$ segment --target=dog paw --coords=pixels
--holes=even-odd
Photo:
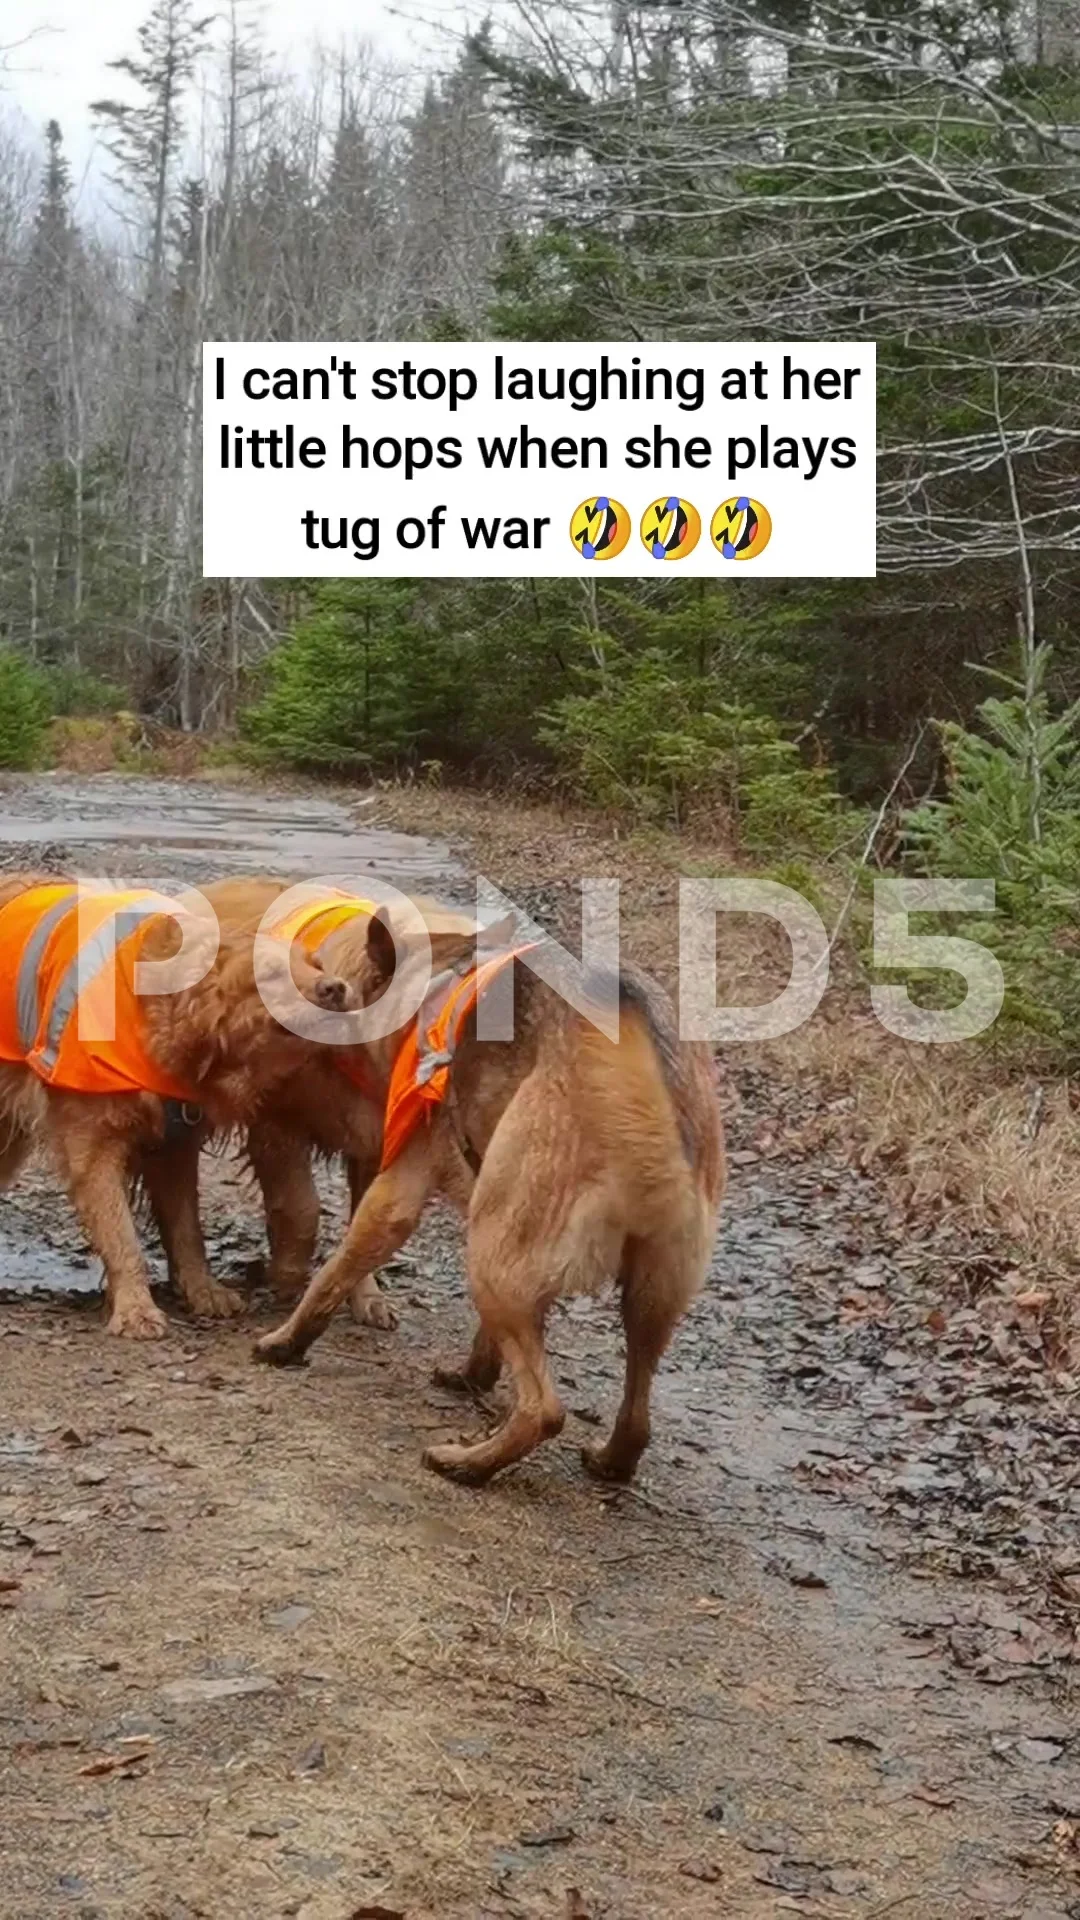
[[[165,1314],[148,1298],[118,1302],[107,1323],[109,1332],[117,1337],[140,1340],[153,1340],[163,1338],[167,1331],[168,1323]]]
[[[199,1287],[192,1289],[187,1296],[187,1304],[192,1314],[198,1317],[222,1319],[242,1314],[246,1310],[247,1302],[243,1294],[219,1283],[210,1281]]]
[[[354,1322],[387,1331],[394,1331],[398,1324],[398,1316],[390,1302],[376,1285],[369,1289],[357,1289],[350,1297],[350,1309]]]
[[[585,1445],[580,1449],[582,1465],[592,1478],[613,1484],[627,1484],[633,1479],[637,1463],[636,1459],[632,1461],[617,1455],[612,1455],[607,1447]]]
[[[422,1455],[422,1464],[443,1476],[465,1484],[478,1485],[490,1478],[492,1469],[485,1464],[478,1464],[474,1458],[477,1448],[451,1443],[426,1448]]]
[[[280,1335],[271,1333],[256,1341],[252,1350],[255,1362],[282,1368],[289,1367],[299,1367],[306,1364],[306,1354],[304,1349],[294,1345],[290,1339],[282,1339]]]
[[[472,1382],[463,1367],[449,1367],[437,1365],[432,1370],[431,1379],[433,1384],[442,1389],[462,1394],[470,1394],[473,1390]]]

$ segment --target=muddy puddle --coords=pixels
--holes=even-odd
[[[376,879],[420,891],[442,893],[461,887],[461,874],[447,845],[394,831],[376,824],[379,802],[366,795],[353,805],[322,797],[316,799],[192,780],[150,780],[120,775],[55,775],[7,779],[0,791],[0,864],[9,868],[25,862],[69,867],[85,875],[185,883],[237,873],[264,872],[351,885]]]
[[[108,774],[85,776],[54,774],[5,778],[0,788],[0,870],[27,866],[123,881],[153,882],[167,889],[234,874],[263,873],[354,888],[381,883],[446,898],[467,899],[469,887],[448,845],[377,825],[378,801],[361,795],[355,804],[193,780],[161,780]],[[21,1193],[0,1203],[0,1298],[38,1294],[94,1295],[101,1289],[98,1267],[83,1254],[63,1197],[44,1209],[51,1243],[43,1253],[41,1232],[44,1192],[35,1202],[31,1220],[20,1217]]]

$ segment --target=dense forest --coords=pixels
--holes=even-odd
[[[108,154],[106,204],[93,221],[77,217],[61,127],[49,124],[39,151],[7,127],[0,152],[0,758],[17,759],[46,713],[129,707],[185,731],[238,732],[251,753],[297,767],[560,781],[576,795],[664,824],[720,805],[748,847],[829,846],[891,792],[913,811],[905,842],[932,871],[996,871],[1017,891],[1017,913],[1072,927],[1078,791],[1072,701],[1080,692],[1077,342],[1080,337],[1080,30],[1069,0],[879,0],[865,9],[810,0],[504,7],[417,83],[364,49],[314,56],[306,76],[280,70],[244,0],[210,19],[193,0],[153,0],[134,48],[115,50],[123,97],[93,103]],[[362,582],[203,581],[200,568],[199,379],[204,338],[878,339],[880,577],[870,582]]]

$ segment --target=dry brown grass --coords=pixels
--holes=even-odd
[[[813,1021],[795,1036],[785,1058],[774,1052],[774,1070],[793,1072],[820,1097],[823,1106],[810,1118],[802,1143],[845,1144],[864,1169],[886,1178],[912,1215],[940,1224],[946,1217],[981,1238],[993,1239],[1019,1266],[1075,1288],[1077,1273],[1077,1221],[1080,1217],[1080,1120],[1068,1080],[1040,1081],[1011,1073],[985,1048],[973,1043],[953,1048],[915,1046],[889,1035],[873,1018],[852,1008],[847,1018]]]
[[[206,735],[186,734],[138,714],[120,712],[105,716],[75,716],[54,718],[49,727],[42,758],[46,766],[72,773],[89,774],[118,771],[187,778],[214,770],[220,773],[227,744]],[[243,776],[243,770],[238,764],[229,763],[229,776]]]

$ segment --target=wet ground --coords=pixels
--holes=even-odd
[[[0,787],[0,866],[67,864],[82,876],[188,883],[232,873],[270,873],[353,884],[374,877],[418,891],[434,890],[461,877],[446,845],[365,824],[365,815],[376,802],[350,807],[329,797],[312,798],[251,785],[231,788],[197,780],[161,780],[111,774],[82,777],[60,773],[27,780],[8,776]]]
[[[617,1400],[618,1342],[608,1303],[574,1302],[550,1338],[571,1418],[560,1441],[482,1493],[447,1485],[421,1470],[420,1447],[463,1424],[462,1411],[430,1383],[430,1366],[467,1339],[456,1224],[434,1215],[387,1276],[402,1319],[393,1336],[336,1324],[303,1374],[267,1377],[248,1363],[251,1326],[226,1332],[175,1320],[169,1341],[152,1350],[105,1341],[92,1300],[17,1298],[0,1307],[0,1785],[5,1811],[4,1916],[256,1916],[655,1920],[660,1915],[1055,1919],[1080,1915],[1080,1746],[1073,1681],[1080,1602],[1080,1491],[1073,1383],[1051,1369],[1038,1301],[1007,1308],[994,1261],[943,1242],[912,1246],[883,1194],[837,1163],[787,1159],[775,1144],[777,1093],[744,1069],[730,1085],[734,1183],[709,1288],[679,1336],[656,1394],[655,1440],[635,1491],[610,1494],[584,1481],[575,1452]],[[92,1287],[96,1277],[43,1169],[0,1203],[0,1286]],[[261,1223],[238,1170],[210,1162],[207,1203],[215,1269],[236,1281],[261,1243]],[[341,859],[374,858],[340,809],[299,801],[308,833],[348,831]],[[139,806],[159,808],[154,841],[135,855],[157,858],[170,790],[139,781]],[[54,783],[30,783],[12,811],[46,825]],[[340,1182],[327,1174],[328,1239],[341,1219]],[[277,798],[258,798],[261,832],[275,836]]]

